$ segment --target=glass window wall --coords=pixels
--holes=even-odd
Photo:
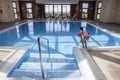
[[[46,18],[51,17],[51,16],[56,18],[63,17],[61,18],[68,17],[70,16],[70,5],[58,5],[54,4],[56,5],[45,5],[45,14]]]

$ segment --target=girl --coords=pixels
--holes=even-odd
[[[82,42],[82,46],[86,48],[87,48],[87,45],[86,40],[90,39],[89,38],[89,34],[91,33],[84,31],[83,27],[80,27],[80,33],[79,31],[78,35],[80,38],[80,42]]]

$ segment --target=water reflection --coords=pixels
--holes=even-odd
[[[33,26],[34,28],[33,22],[29,22],[28,24],[29,34],[30,36],[34,35],[34,30]]]
[[[87,25],[86,30],[90,32],[91,37],[89,43],[90,45],[91,46],[93,45],[91,44],[90,43],[91,41],[93,43],[94,42],[99,46],[118,46],[118,43],[120,46],[119,40],[120,42],[120,39],[118,39],[107,33],[102,31],[99,29],[95,28],[90,25]]]
[[[20,37],[28,36],[29,34],[28,23],[26,24],[20,25],[19,27],[19,31]]]
[[[47,24],[45,26],[46,30],[47,33],[58,32],[69,32],[70,30],[70,26],[67,21],[49,21],[45,23]]]
[[[24,45],[26,41],[32,42],[30,43],[35,42],[36,39],[37,41],[37,36],[40,35],[48,38],[49,36],[49,38],[53,43],[57,39],[61,36],[64,36],[63,39],[65,42],[65,37],[73,37],[74,43],[76,43],[76,45],[80,44],[81,46],[81,43],[79,43],[79,39],[76,35],[78,31],[79,33],[79,28],[80,26],[84,27],[84,29],[90,32],[90,38],[88,42],[87,41],[89,47],[90,46],[119,46],[120,44],[120,39],[114,37],[107,33],[102,31],[99,29],[95,28],[90,25],[89,25],[85,22],[76,22],[60,21],[54,21],[50,20],[52,21],[42,22],[29,22],[26,24],[21,25],[11,29],[4,32],[1,32],[0,35],[0,45],[3,46],[8,45],[6,46],[11,45],[15,45],[16,43],[23,42],[24,40]],[[54,39],[51,38],[53,35]],[[54,41],[52,41],[53,39]]]

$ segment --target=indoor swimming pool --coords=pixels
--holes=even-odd
[[[75,54],[73,50],[73,47],[76,46],[81,46],[80,40],[78,36],[77,38],[77,34],[79,31],[80,26],[84,27],[85,30],[89,32],[90,32],[90,38],[87,42],[87,45],[90,46],[94,47],[103,46],[120,46],[120,39],[115,37],[111,35],[105,31],[103,31],[100,29],[96,27],[90,26],[92,25],[85,23],[87,22],[63,21],[53,21],[35,22],[30,21],[30,22],[18,26],[14,26],[14,27],[0,32],[0,46],[27,46],[28,48],[27,52],[23,55],[23,56],[13,68],[9,73],[7,76],[11,78],[42,78],[41,70],[40,65],[38,49],[38,45],[37,40],[38,36],[44,37],[40,39],[41,44],[42,56],[43,66],[45,78],[78,78],[82,76],[81,71],[81,70],[78,66],[78,62],[77,62]],[[47,42],[44,38],[48,39],[49,41],[49,47],[47,43]],[[48,52],[48,46],[50,50],[50,55]]]

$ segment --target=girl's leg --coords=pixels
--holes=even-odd
[[[84,38],[83,40],[82,37],[80,42],[82,42],[82,47],[84,48],[85,47],[84,44]]]
[[[87,48],[87,44],[86,40],[84,41],[85,47],[86,48]]]
[[[84,45],[84,41],[82,39],[81,43],[82,42],[83,49],[85,46]]]

